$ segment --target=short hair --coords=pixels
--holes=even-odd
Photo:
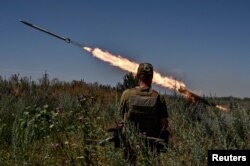
[[[153,68],[152,64],[148,63],[143,63],[139,64],[139,66],[137,72],[137,78],[147,83],[148,82],[150,81],[151,83],[153,76]]]

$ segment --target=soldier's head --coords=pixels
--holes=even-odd
[[[153,77],[153,66],[149,63],[141,63],[141,65],[140,63],[137,71],[137,75],[136,76],[140,83],[140,81],[141,81],[146,84],[146,85],[151,86]]]

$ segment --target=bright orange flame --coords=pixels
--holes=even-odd
[[[118,55],[118,56],[113,55],[108,52],[102,50],[98,48],[83,47],[83,49],[89,52],[95,57],[106,62],[107,62],[113,66],[114,66],[126,71],[131,72],[134,74],[136,74],[139,64],[131,61]],[[183,94],[186,97],[194,102],[199,98],[201,97],[191,92],[185,88],[185,84],[170,77],[163,76],[159,73],[154,71],[154,75],[153,80],[154,83],[162,86],[168,88],[176,90]],[[215,107],[223,111],[228,111],[227,109],[219,105],[215,105]]]
[[[108,52],[102,51],[101,49],[97,48],[91,49],[93,48],[88,47],[84,47],[83,49],[89,52],[95,57],[104,61],[107,62],[113,66],[119,67],[121,69],[126,71],[131,72],[134,74],[136,74],[139,64],[131,61],[118,55],[118,56],[113,55]],[[185,84],[170,77],[163,76],[159,73],[154,71],[154,75],[153,80],[154,83],[162,86],[168,88],[178,90],[181,88],[185,87]]]

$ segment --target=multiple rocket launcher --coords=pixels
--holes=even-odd
[[[223,111],[227,111],[227,109],[214,103],[209,102],[205,99],[195,94],[184,87],[177,90],[179,92],[190,101],[194,103],[202,103],[206,105],[218,108]],[[37,26],[26,21],[21,20],[19,21],[26,25],[36,29],[53,36],[66,42],[82,48],[83,46],[77,42],[73,41],[69,38],[63,37],[54,33],[50,32],[49,31]]]

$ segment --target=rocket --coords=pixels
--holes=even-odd
[[[204,103],[205,105],[212,106],[218,108],[223,111],[228,111],[227,109],[223,107],[212,102],[210,102],[204,98],[201,97],[192,92],[187,89],[183,87],[182,87],[178,89],[175,89],[179,92],[190,101],[194,103],[201,102],[199,103]],[[71,44],[81,48],[86,51],[91,52],[93,52],[93,49],[88,47],[84,47],[79,43],[74,41],[69,38],[63,37],[54,33],[50,32],[49,31],[37,26],[26,21],[20,20],[19,21],[26,25],[31,27],[48,34],[64,41]],[[109,57],[113,57],[111,59],[114,57],[116,59],[122,60],[125,61],[119,57],[117,57],[109,54],[108,58]],[[135,63],[128,60],[124,62],[129,62],[133,66]],[[108,59],[101,59],[103,60],[107,62],[107,60]],[[113,65],[113,62],[111,61],[108,61],[110,63],[112,62]],[[121,66],[117,66],[120,67],[121,69]],[[97,57],[96,55],[95,57]]]
[[[50,32],[49,31],[35,25],[28,22],[27,21],[19,20],[21,22],[26,25],[41,31],[48,34],[53,36],[59,39],[63,40],[67,43],[71,43],[72,42],[71,39],[63,37],[54,33]]]

